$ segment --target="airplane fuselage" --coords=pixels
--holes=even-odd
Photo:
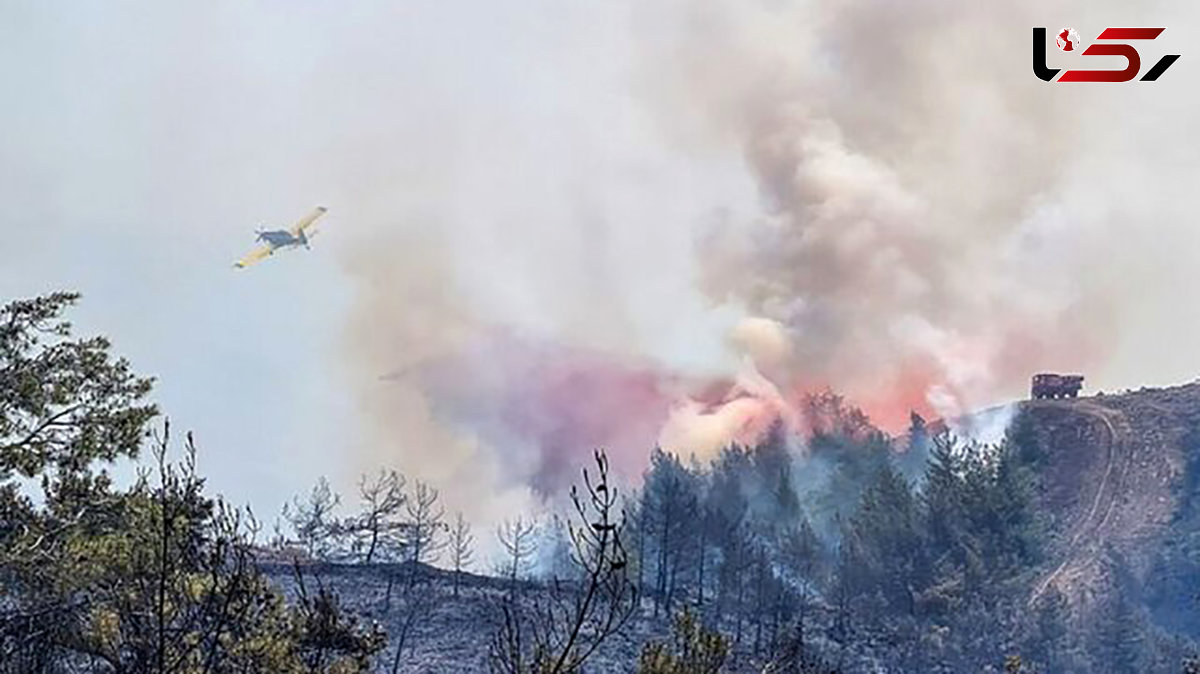
[[[296,236],[285,230],[271,230],[269,231],[263,231],[258,234],[258,240],[262,241],[268,244],[272,250],[305,244],[304,238]]]
[[[314,222],[326,212],[326,208],[318,206],[289,229],[256,229],[256,239],[261,244],[233,265],[238,268],[245,268],[271,255],[278,250],[300,247],[309,248],[311,238],[317,231],[314,227]]]

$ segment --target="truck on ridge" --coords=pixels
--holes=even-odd
[[[1083,375],[1065,375],[1050,373],[1039,373],[1032,376],[1031,397],[1036,400],[1044,399],[1069,398],[1076,398],[1082,387],[1084,379]]]

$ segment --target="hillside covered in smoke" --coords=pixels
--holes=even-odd
[[[802,408],[807,395],[834,389],[889,433],[902,433],[912,410],[927,418],[951,417],[1019,397],[1032,371],[1083,371],[1102,389],[1134,381],[1179,381],[1191,373],[1149,354],[1179,351],[1162,345],[1158,308],[1193,268],[1178,252],[1195,246],[1184,185],[1176,178],[1200,164],[1193,150],[1171,142],[1152,158],[1139,148],[1166,129],[1147,110],[1174,116],[1196,107],[1181,78],[1136,97],[1112,88],[1050,89],[1028,73],[1029,26],[1045,23],[1040,4],[1020,2],[998,7],[940,3],[693,3],[668,1],[621,8],[616,23],[628,28],[608,68],[584,80],[614,94],[598,102],[552,65],[545,71],[568,101],[555,121],[573,141],[570,158],[544,148],[523,157],[522,170],[494,180],[488,163],[458,172],[451,193],[402,198],[396,216],[430,223],[419,231],[361,229],[342,251],[345,271],[356,283],[345,358],[371,433],[359,461],[365,467],[387,458],[439,485],[468,483],[496,496],[461,504],[478,521],[495,521],[564,487],[581,452],[604,445],[625,477],[636,482],[655,446],[708,461],[731,443],[753,445],[781,425],[800,448],[809,434]],[[1100,23],[1119,12],[1095,3],[1056,10]],[[467,123],[466,137],[496,154],[511,149],[505,141]],[[620,113],[603,133],[578,113],[611,105]],[[535,137],[538,124],[510,111],[496,124]],[[1191,11],[1162,4],[1174,27],[1165,36],[1184,31]],[[592,59],[613,45],[582,42],[570,54]],[[561,188],[560,195],[527,199],[536,179]],[[649,150],[634,157],[612,147],[621,137]],[[1154,234],[1128,236],[1134,223]]]

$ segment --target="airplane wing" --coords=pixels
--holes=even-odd
[[[315,221],[328,211],[326,207],[319,206],[295,224],[290,232],[293,237],[298,237],[310,227],[312,226]]]
[[[238,261],[234,263],[234,267],[239,268],[245,268],[258,262],[271,254],[271,248],[269,245],[263,245],[252,251]]]

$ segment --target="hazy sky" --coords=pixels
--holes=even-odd
[[[158,376],[157,397],[177,429],[195,429],[203,469],[216,489],[272,515],[283,500],[325,472],[345,485],[377,459],[354,459],[365,437],[347,367],[347,313],[364,279],[353,274],[355,251],[400,237],[435,238],[455,249],[454,274],[473,290],[472,304],[541,334],[556,331],[537,304],[544,300],[586,315],[575,293],[547,288],[555,272],[566,271],[558,284],[589,285],[588,260],[598,252],[576,234],[586,226],[602,246],[609,218],[638,216],[637,226],[620,228],[618,245],[650,266],[679,268],[642,285],[642,293],[688,297],[687,227],[712,203],[691,203],[693,190],[753,194],[736,165],[673,155],[664,149],[629,92],[627,14],[619,7],[564,11],[562,3],[451,3],[430,1],[369,3],[0,3],[0,83],[6,92],[0,112],[0,196],[5,205],[0,244],[0,295],[8,299],[65,288],[84,292],[75,317],[79,334],[107,334],[139,371]],[[318,203],[330,208],[311,252],[295,251],[243,272],[229,265],[252,246],[255,227],[289,225]],[[682,363],[694,352],[718,349],[722,336],[685,335],[663,314],[646,339]],[[386,264],[410,265],[403,253]]]
[[[1194,305],[1197,234],[1190,204],[1200,162],[1194,142],[1197,24],[1189,2],[1155,3],[1134,11],[1122,3],[1032,3],[978,10],[957,2],[867,3],[856,9],[832,2],[284,2],[0,2],[0,299],[74,288],[85,295],[76,317],[80,334],[104,333],[139,371],[159,376],[157,398],[177,428],[194,429],[211,486],[271,518],[285,498],[326,473],[345,488],[359,471],[386,464],[462,489],[447,500],[484,523],[531,501],[529,482],[545,472],[544,449],[512,433],[511,405],[562,395],[536,362],[545,347],[568,369],[600,352],[602,394],[625,386],[646,371],[734,378],[747,348],[729,345],[729,331],[747,316],[765,316],[797,340],[790,378],[849,363],[864,365],[843,383],[825,371],[818,380],[859,390],[877,374],[887,381],[892,358],[937,351],[931,371],[984,405],[1020,396],[1028,367],[1087,367],[1091,386],[1109,388],[1190,380],[1200,372],[1200,315]],[[1150,52],[1184,54],[1158,83],[1087,89],[1040,83],[1029,71],[1029,28],[1073,24],[1086,39],[1108,25],[1167,25],[1169,30]],[[240,272],[229,265],[252,246],[255,227],[289,225],[319,203],[330,208],[311,252],[295,251]],[[511,337],[523,356],[486,374],[488,400],[467,396],[474,375]],[[457,388],[421,369],[432,363],[459,375]],[[1025,326],[1051,345],[1021,353]],[[1057,331],[1088,346],[1052,344]],[[983,374],[962,362],[985,353]],[[626,415],[616,402],[596,415]]]

